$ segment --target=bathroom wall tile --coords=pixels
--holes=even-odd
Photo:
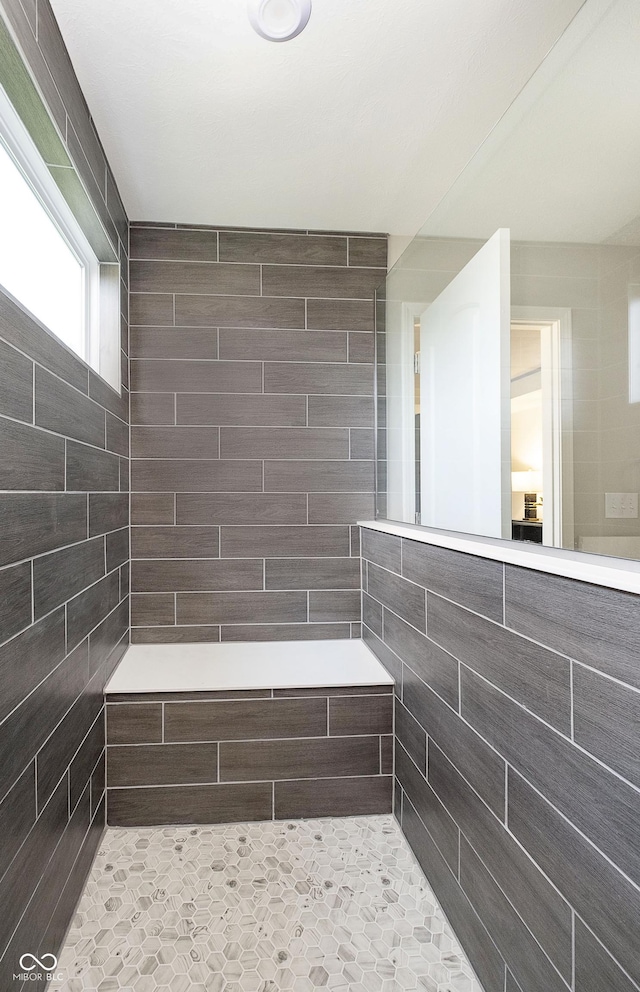
[[[465,723],[405,666],[403,670],[403,703],[436,743],[441,748],[464,777],[498,816],[503,817],[505,808],[505,763],[503,758],[493,750]]]
[[[304,426],[306,422],[306,398],[301,395],[288,396],[284,395],[246,394],[240,395],[196,393],[194,394],[179,394],[176,398],[178,424],[195,425],[264,426],[289,427]]]
[[[31,567],[29,562],[6,568],[0,570],[0,638],[3,642],[9,638],[30,625],[32,618],[32,592]]]
[[[353,494],[345,493],[312,493],[308,495],[309,509],[309,524],[318,524],[354,523],[361,519],[370,519],[374,513],[374,494],[357,493]]]
[[[433,741],[430,741],[428,778],[430,784],[465,836],[532,933],[567,981],[571,982],[572,954],[572,913],[570,907],[513,839],[504,826],[488,809]]]
[[[111,571],[129,560],[129,529],[125,528],[120,530],[109,533],[106,537],[106,567],[107,571]]]
[[[307,496],[301,493],[276,495],[257,493],[234,493],[232,500],[224,494],[194,493],[178,493],[176,497],[176,522],[181,525],[213,524],[244,525],[250,520],[253,525],[302,525],[307,523]],[[318,523],[323,521],[312,521]]]
[[[64,439],[29,426],[0,418],[0,490],[14,490],[27,491],[31,490],[50,491],[63,490],[65,486],[64,466],[65,450],[65,443]]]
[[[373,429],[350,429],[350,457],[354,459],[373,459],[375,454],[374,433]]]
[[[65,656],[65,632],[64,609],[60,608],[30,627],[31,616],[22,625],[24,629],[0,647],[0,671],[2,675],[3,692],[0,698],[0,721],[4,719],[39,683],[49,675]]]
[[[392,776],[374,776],[358,778],[327,778],[319,780],[277,781],[274,788],[275,808],[274,816],[276,820],[314,817],[357,816],[391,811],[392,793]]]
[[[383,282],[386,274],[386,270],[362,268],[358,270],[345,268],[341,269],[327,268],[320,266],[306,266],[296,265],[290,266],[265,264],[263,268],[262,281],[262,291],[265,296],[333,298],[370,300],[377,286]]]
[[[182,823],[229,823],[270,819],[272,815],[272,786],[270,782],[261,783],[168,787],[108,789],[109,825],[130,826],[156,825],[160,822],[169,824]]]
[[[265,362],[264,373],[264,393],[304,394],[359,395],[370,396],[373,392],[373,366],[360,364],[317,363],[303,362]]]
[[[169,460],[159,459],[137,460],[132,461],[132,478],[131,487],[133,492],[234,492],[238,491],[259,492],[262,488],[262,465],[261,461],[177,459]]]
[[[589,669],[574,663],[573,668],[573,692],[574,738],[577,743],[635,785],[640,787],[640,766],[636,728],[640,725],[640,694]]]
[[[5,948],[40,878],[43,873],[67,822],[68,810],[67,784],[64,780],[58,787],[54,796],[26,838],[25,842],[0,883],[0,897],[3,907],[3,912],[0,916],[0,946]]]
[[[347,239],[343,237],[312,236],[304,235],[248,232],[220,231],[220,261],[243,262],[262,262],[298,265],[347,265]]]
[[[348,639],[351,635],[349,623],[339,623],[325,624],[304,622],[300,623],[237,624],[232,626],[221,626],[221,641],[226,642],[263,641],[279,641]]]
[[[175,498],[173,493],[131,493],[131,525],[151,525],[174,524]],[[190,521],[180,521],[186,523]]]
[[[265,780],[333,777],[337,767],[345,777],[357,775],[379,775],[379,737],[355,737],[351,738],[319,738],[304,740],[289,740],[222,743],[220,747],[220,781],[241,781],[249,779]]]
[[[640,619],[637,608],[637,597],[631,594],[506,565],[505,593],[507,625],[524,634],[630,685],[640,688],[640,675],[637,663],[637,654],[640,647]]]
[[[132,560],[131,575],[132,592],[162,592],[198,590],[202,591],[221,590],[239,590],[262,589],[263,581],[263,566],[259,559],[233,561],[203,560],[157,559],[159,560]]]
[[[258,266],[237,264],[228,265],[214,262],[206,263],[199,261],[135,260],[130,263],[131,293],[148,293],[172,291],[177,294],[204,294],[260,296],[260,270]]]
[[[503,564],[471,555],[462,555],[457,552],[405,539],[403,545],[402,574],[406,577],[430,590],[499,622],[503,620]]]
[[[338,591],[309,591],[309,619],[313,622],[333,622],[348,621],[359,622],[361,615],[361,596],[358,590],[349,591],[342,590]]]
[[[349,266],[369,266],[377,268],[387,268],[387,238],[349,237]],[[380,283],[385,278],[383,274]]]
[[[352,363],[361,363],[370,364],[374,363],[375,347],[374,335],[369,332],[362,333],[358,332],[350,332],[348,342],[348,361]]]
[[[426,776],[427,738],[425,731],[396,696],[395,701],[395,733],[397,740],[423,775]]]
[[[422,588],[407,581],[399,576],[368,562],[367,567],[367,593],[381,603],[385,604],[398,615],[420,631],[425,631],[425,594]]]
[[[404,663],[408,667],[437,694],[454,708],[458,707],[458,665],[455,659],[431,640],[420,633],[389,610],[385,608],[383,612],[384,641]]]
[[[568,659],[440,598],[429,595],[427,607],[427,621],[430,638],[467,666],[568,736],[571,730],[571,664]]]
[[[307,557],[311,555],[319,557],[349,556],[349,537],[348,528],[344,526],[324,526],[304,527],[282,526],[221,526],[221,556],[225,558],[270,557]]]
[[[0,771],[0,797],[3,797],[62,718],[65,713],[85,687],[88,680],[86,651],[80,650],[69,655],[0,725],[0,745],[4,758]]]
[[[382,613],[383,609],[381,605],[370,597],[366,593],[362,593],[362,622],[366,625],[380,638],[382,638]]]
[[[36,559],[33,564],[34,600],[34,618],[38,619],[73,597],[87,587],[98,581],[105,573],[105,555],[104,538],[98,537]]]
[[[130,356],[135,359],[154,359],[195,360],[199,359],[208,360],[218,359],[218,328],[196,328],[132,327],[130,338]]]
[[[105,410],[81,392],[77,391],[60,379],[36,365],[35,370],[35,423],[39,426],[63,435],[100,447],[105,447]]]
[[[265,560],[265,569],[266,589],[348,589],[355,590],[359,588],[360,580],[360,563],[358,559],[325,557],[319,558],[274,558]]]
[[[104,751],[105,743],[105,737],[104,714],[101,705],[99,714],[72,760],[69,767],[69,793],[70,809],[74,809],[78,803],[90,780],[93,770]]]
[[[191,626],[177,627],[160,626],[156,627],[131,627],[131,644],[163,644],[212,643],[220,641],[220,626]]]
[[[182,295],[175,298],[175,323],[180,326],[212,326],[270,328],[303,328],[305,324],[305,307],[303,299],[271,299],[263,297],[206,296]],[[138,321],[133,323],[156,323],[156,321]],[[157,321],[157,323],[169,323],[169,321]]]
[[[85,638],[88,633],[92,630],[119,604],[119,577],[117,572],[112,572],[69,601],[67,608],[67,648],[73,647]]]
[[[281,428],[268,428],[220,427],[220,453],[222,458],[308,459],[349,459],[349,433],[347,429]]]
[[[138,294],[132,293],[130,297],[130,325],[170,326],[175,324],[174,313],[174,298],[172,293]],[[205,325],[211,322],[205,320]]]
[[[334,697],[329,699],[329,735],[334,736],[342,736],[379,734],[384,735],[393,733],[393,698],[392,694],[379,695]]]
[[[214,459],[219,457],[219,435],[217,427],[141,427],[131,428],[132,458],[154,458],[169,459],[173,458]]]
[[[321,698],[309,698],[234,700],[207,702],[169,702],[165,704],[164,727],[164,739],[168,742],[224,741],[284,738],[322,737],[327,735],[327,699]]]
[[[538,944],[466,840],[462,836],[460,855],[460,884],[481,917],[486,923],[514,976],[531,992],[566,992],[567,987]]]
[[[106,448],[110,451],[120,454],[128,458],[129,454],[129,425],[118,418],[107,412],[106,417]]]
[[[131,620],[132,626],[175,625],[175,593],[146,593],[144,594],[132,594],[131,599]]]
[[[125,493],[91,493],[89,497],[89,536],[92,537],[128,526],[129,520],[129,496]]]
[[[570,901],[584,921],[637,981],[640,976],[640,966],[635,949],[640,897],[638,889],[516,773],[509,770],[509,828],[530,856],[553,881],[562,894]]]
[[[66,488],[70,491],[93,491],[97,490],[112,491],[119,489],[119,460],[117,456],[74,441],[67,441],[66,446]]]
[[[367,560],[396,573],[401,575],[402,552],[401,554],[402,539],[398,537],[363,528],[362,539],[362,557]]]
[[[162,229],[150,227],[132,226],[130,232],[130,259],[157,259],[205,262],[215,262],[218,258],[218,236],[216,231]]]
[[[19,420],[31,423],[33,416],[33,364],[30,360],[0,340],[0,414]]]
[[[175,410],[176,398],[173,393],[131,392],[131,423],[142,425],[170,425],[175,423]]]
[[[457,874],[459,855],[459,832],[455,823],[440,800],[402,746],[398,745],[396,753],[396,776],[405,793],[424,824],[428,826],[429,831],[443,857],[451,870]]]
[[[36,815],[35,788],[35,766],[32,761],[21,775],[0,804],[0,830],[2,831],[3,843],[0,849],[0,879],[2,878],[35,821]]]
[[[358,331],[372,331],[374,319],[372,300],[357,300],[309,299],[307,303],[307,327],[315,329]]]
[[[219,554],[219,528],[214,526],[208,527],[190,526],[186,527],[161,526],[163,527],[134,527],[131,532],[132,548],[132,558],[217,558]]]
[[[364,461],[299,461],[270,461],[265,463],[264,476],[265,491],[276,492],[333,492],[370,493],[373,486],[373,463]]]
[[[232,328],[221,328],[219,332],[220,348],[220,358],[227,360],[257,360],[291,362],[347,362],[347,333],[295,330],[263,330]]]
[[[102,620],[89,635],[89,651],[90,675],[92,676],[104,667],[103,675],[106,680],[115,668],[127,648],[127,641],[126,636],[129,623],[129,604],[127,600],[123,600],[117,607]]]
[[[83,540],[87,533],[87,496],[52,493],[0,493],[0,513],[3,523],[3,537],[0,547],[0,565],[26,558],[29,554],[38,555],[62,546]]]
[[[633,841],[633,824],[640,814],[640,793],[616,778],[558,734],[467,670],[461,672],[462,714],[483,737],[503,754],[509,763],[529,781],[618,865],[634,879],[640,879],[640,857]],[[592,801],[593,795],[598,797],[597,804]]]
[[[310,394],[308,398],[309,410],[309,425],[314,426],[345,426],[361,428],[369,428],[373,420],[373,396],[336,396],[314,395]]]
[[[151,785],[213,783],[217,781],[217,768],[218,744],[206,744],[184,744],[141,745],[131,746],[109,746],[107,753],[107,772],[109,788],[129,786],[147,786]]]
[[[178,624],[234,624],[303,622],[307,620],[307,594],[303,592],[263,592],[178,593],[176,601],[176,619]]]
[[[428,877],[438,900],[450,923],[473,963],[475,971],[485,992],[503,992],[505,971],[503,958],[473,908],[408,798],[405,795],[402,808],[402,828],[422,869]]]
[[[362,637],[364,642],[381,663],[385,669],[392,677],[395,681],[396,685],[396,691],[400,694],[402,691],[402,662],[377,636],[368,626],[363,625],[362,632]]]
[[[575,988],[576,992],[600,992],[604,987],[609,992],[635,992],[637,986],[632,983],[606,951],[583,924],[581,920],[576,918],[576,957]]]
[[[219,362],[184,360],[159,360],[147,358],[131,360],[131,391],[149,392],[212,393],[257,393],[262,391],[262,365],[257,362]]]
[[[162,705],[158,703],[124,704],[115,704],[109,703],[106,708],[106,745],[127,744],[158,743],[162,742]]]

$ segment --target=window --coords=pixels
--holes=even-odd
[[[100,261],[12,105],[0,90],[0,285],[52,333],[119,391],[119,301],[113,287],[119,283],[119,266],[110,260],[107,264]]]

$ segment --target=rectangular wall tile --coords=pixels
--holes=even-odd
[[[136,560],[132,562],[131,576],[132,590],[136,592],[157,592],[198,590],[202,591],[217,590],[239,590],[262,589],[263,577],[262,563],[259,559],[234,561],[204,560],[157,559],[159,560]]]
[[[209,360],[218,358],[218,335],[217,328],[194,328],[132,327],[130,337],[130,354],[133,359],[198,359]]]
[[[404,663],[424,682],[453,708],[457,709],[459,700],[458,685],[459,667],[455,659],[431,640],[416,630],[385,607],[383,613],[383,638],[385,642]]]
[[[289,819],[315,817],[330,817],[359,816],[391,812],[392,794],[392,776],[375,776],[375,777],[323,779],[318,781],[280,781],[275,783],[274,795],[275,799],[275,819]]]
[[[420,631],[425,631],[426,621],[425,598],[424,589],[407,581],[399,576],[370,563],[367,566],[367,593],[379,602],[387,605],[394,612]]]
[[[159,459],[137,459],[132,462],[132,477],[131,484],[132,492],[257,492],[262,490],[262,463],[258,461],[178,459],[169,460]]]
[[[175,497],[173,493],[131,493],[131,525],[152,525],[173,524],[175,513]],[[191,521],[180,521],[186,523]]]
[[[132,226],[130,233],[130,257],[134,259],[162,259],[169,260],[206,261],[215,262],[218,258],[218,237],[216,231],[162,229]]]
[[[131,428],[131,453],[133,458],[152,458],[169,459],[173,458],[216,459],[219,455],[219,432],[217,427],[139,427]]]
[[[286,394],[307,393],[358,395],[370,396],[373,392],[373,367],[369,365],[353,364],[266,362],[264,370],[264,393],[282,393]]]
[[[309,619],[313,622],[333,622],[348,621],[359,622],[361,617],[361,596],[358,590],[348,591],[343,590],[339,591],[309,591]]]
[[[302,742],[298,740],[256,741],[249,743],[221,743],[220,748],[220,781],[238,781],[250,779],[267,779],[330,778],[334,776],[337,766],[345,777],[356,775],[378,775],[380,766],[379,739],[375,737],[311,739]]]
[[[108,704],[106,710],[106,731],[108,744],[127,744],[160,743],[162,739],[162,705],[158,703]]]
[[[359,300],[309,299],[307,306],[307,327],[316,329],[360,331],[372,331],[374,324],[374,310],[372,300]]]
[[[66,488],[70,491],[83,491],[88,492],[94,490],[114,491],[119,489],[120,480],[119,471],[119,460],[117,456],[74,441],[66,441]]]
[[[185,744],[175,744],[124,746],[109,746],[107,753],[107,774],[110,788],[132,786],[147,786],[151,785],[213,783],[217,781],[217,765],[218,747],[216,743],[195,745]]]
[[[345,429],[220,427],[220,454],[221,458],[308,459],[349,459],[349,432]]]
[[[219,332],[220,350],[220,358],[226,360],[252,360],[294,362],[347,362],[347,335],[331,331],[325,332],[318,331],[221,328]]]
[[[342,736],[380,734],[391,734],[393,730],[393,696],[389,694],[381,695],[333,697],[329,701],[329,735],[334,736]]]
[[[360,581],[360,563],[358,559],[324,557],[319,559],[315,558],[274,558],[265,560],[266,589],[349,589],[353,590],[358,589]]]
[[[384,270],[363,268],[359,270],[334,268],[319,266],[300,266],[270,265],[263,265],[262,289],[265,296],[335,298],[371,300],[377,286],[383,282],[386,274]]]
[[[3,537],[0,547],[0,565],[50,551],[56,548],[83,540],[87,534],[87,496],[62,493],[0,493],[0,513],[3,523]]]
[[[105,447],[105,410],[81,392],[74,389],[63,381],[36,365],[35,374],[35,423],[39,426],[51,431],[100,447]]]
[[[459,832],[453,819],[426,780],[423,774],[413,762],[403,747],[399,744],[396,755],[396,776],[403,790],[422,821],[428,829],[440,852],[451,870],[457,873],[459,856]]]
[[[170,702],[165,704],[164,731],[165,741],[224,741],[262,739],[290,737],[295,738],[327,736],[327,699],[321,698],[241,700],[233,700],[210,702]]]
[[[256,296],[260,294],[260,271],[258,266],[237,264],[229,265],[214,262],[163,260],[134,260],[130,265],[131,293],[140,293],[166,292],[168,288],[176,294],[193,294],[240,295]]]
[[[41,491],[58,491],[65,489],[65,439],[32,427],[0,418],[0,490]]]
[[[113,826],[137,826],[184,823],[228,823],[271,819],[272,812],[272,783],[263,782],[250,784],[183,786],[179,787],[127,788],[108,790],[109,823]]]
[[[213,326],[269,328],[303,328],[305,324],[305,308],[303,299],[271,299],[263,297],[204,296],[184,295],[176,298],[175,309],[175,321],[177,325],[192,326]],[[156,321],[134,321],[134,323],[156,323]]]
[[[266,492],[339,492],[366,493],[371,491],[373,484],[373,463],[362,461],[270,461],[265,463],[264,482]]]
[[[139,359],[131,361],[131,391],[147,392],[214,393],[257,393],[262,391],[262,365],[256,362],[211,362],[205,361]]]
[[[200,593],[178,593],[176,603],[176,618],[178,624],[234,624],[303,622],[307,620],[307,595],[303,592],[234,592]]]
[[[132,558],[180,558],[191,559],[217,558],[219,554],[219,528],[215,526],[208,527],[190,526],[186,527],[174,526],[164,526],[160,527],[133,527],[131,534]]]
[[[428,589],[499,622],[503,621],[503,564],[471,555],[464,555],[447,549],[403,539],[402,575]]]
[[[37,620],[84,589],[98,581],[105,573],[105,554],[104,539],[99,537],[50,554],[35,560],[33,566],[34,590],[34,612]]]
[[[296,234],[220,231],[220,261],[247,262],[263,262],[299,265],[347,265],[347,239],[343,237],[312,236]]]
[[[232,500],[223,494],[195,493],[178,493],[176,497],[176,522],[181,525],[213,524],[218,525],[243,525],[249,520],[255,525],[300,525],[307,523],[307,496],[301,493],[276,495],[257,493],[234,493]],[[161,523],[166,521],[148,521]]]
[[[33,364],[30,360],[0,340],[0,414],[19,420],[31,423],[33,415]]]
[[[602,677],[597,673],[578,664],[573,664],[573,677],[574,738],[577,743],[635,785],[640,787],[640,757],[636,728],[640,726],[640,694],[619,683]]]
[[[32,618],[32,592],[31,567],[29,563],[24,563],[14,566],[0,569],[0,637],[3,642],[30,625]]]
[[[266,527],[250,526],[237,527],[223,526],[221,530],[221,555],[225,558],[270,557],[307,557],[311,555],[318,557],[333,557],[349,555],[349,539],[348,528],[324,526],[304,527],[270,526]]]
[[[177,423],[187,425],[260,426],[289,427],[304,426],[306,422],[306,398],[302,395],[283,395],[249,394],[237,395],[208,393],[187,393],[176,396],[177,414]]]

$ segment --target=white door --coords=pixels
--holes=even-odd
[[[486,243],[421,316],[421,521],[423,525],[495,537],[511,538],[510,365],[510,270],[508,229],[499,229]]]

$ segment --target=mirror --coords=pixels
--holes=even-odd
[[[640,7],[635,0],[589,0],[420,232],[391,269],[377,302],[377,516],[468,533],[630,558],[640,558],[640,182],[640,66],[635,39],[640,36]]]

